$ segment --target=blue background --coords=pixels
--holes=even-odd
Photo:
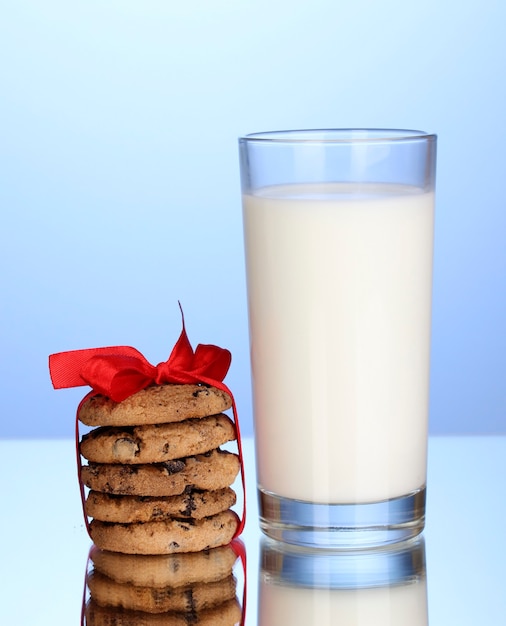
[[[85,389],[52,390],[46,362],[50,352],[123,343],[137,347],[153,364],[166,359],[182,328],[177,300],[182,302],[191,343],[215,343],[232,350],[233,364],[226,381],[236,396],[244,434],[251,434],[251,400],[237,146],[239,134],[273,129],[357,126],[415,128],[439,134],[438,187],[434,290],[431,426],[432,433],[506,432],[506,286],[505,206],[506,146],[505,36],[506,6],[502,0],[409,2],[398,0],[338,2],[332,0],[140,1],[14,0],[4,3],[0,16],[0,87],[1,437],[72,437],[75,408]]]

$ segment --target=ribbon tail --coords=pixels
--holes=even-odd
[[[94,391],[91,391],[82,399],[77,408],[75,422],[75,446],[77,465],[77,471],[80,494],[82,510],[86,528],[88,534],[91,540],[90,524],[85,507],[86,498],[85,489],[82,479],[82,458],[80,452],[80,437],[79,420],[78,418],[80,410],[84,402],[94,395]]]
[[[236,432],[238,453],[240,464],[240,470],[243,493],[243,510],[239,525],[234,535],[234,539],[240,536],[244,529],[246,522],[246,483],[244,457],[237,409],[234,397],[229,388],[222,382],[202,377],[200,378],[202,383],[211,385],[227,393],[232,398],[232,409]]]
[[[95,354],[95,350],[91,349],[89,350],[80,350],[57,353],[49,356],[49,368],[51,380],[54,389],[60,389],[72,387],[86,386],[87,382],[80,376],[80,372],[83,366],[88,359]]]
[[[245,468],[243,450],[236,404],[232,394],[231,394],[233,405],[232,407],[236,431],[238,452],[240,464],[240,469],[243,494],[243,510],[239,526],[234,535],[234,539],[242,534],[246,523],[246,487]]]
[[[231,543],[231,547],[236,555],[240,560],[242,565],[243,575],[243,597],[242,601],[241,622],[241,626],[245,625],[246,614],[247,596],[247,561],[246,548],[243,542],[239,538],[234,538]]]
[[[56,353],[49,356],[49,369],[51,379],[54,389],[59,389],[83,386],[88,386],[89,382],[82,377],[81,373],[85,365],[94,357],[124,357],[137,358],[144,362],[146,361],[142,354],[137,350],[129,346],[116,346],[109,347],[82,349]]]

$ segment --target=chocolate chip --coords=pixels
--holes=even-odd
[[[193,589],[189,589],[185,592],[185,596],[187,604],[187,610],[192,612],[196,611],[196,605],[193,596]]]
[[[171,594],[171,590],[169,589],[163,589],[151,588],[150,590],[152,598],[155,604],[158,605],[164,602]]]
[[[184,501],[185,505],[186,503],[186,508],[180,512],[184,515],[188,517],[190,517],[193,511],[197,508],[194,497],[194,493],[190,492],[186,497]]]
[[[173,559],[174,560],[170,561],[172,573],[173,572],[175,573],[178,572],[180,568],[180,564],[179,560]]]
[[[183,460],[172,460],[166,462],[162,464],[166,472],[170,475],[178,473],[185,469],[186,465]]]
[[[165,517],[165,513],[162,509],[158,507],[154,507],[151,514],[151,520],[155,520],[158,519],[163,518]]]
[[[134,465],[121,465],[120,467],[119,474],[122,476],[129,476],[137,474],[139,470],[138,466]]]
[[[210,395],[209,388],[204,386],[202,386],[195,390],[192,395],[196,398],[197,398],[201,395],[209,396]]]

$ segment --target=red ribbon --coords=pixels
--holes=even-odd
[[[89,385],[95,393],[104,395],[119,403],[149,385],[169,383],[182,384],[202,383],[211,385],[219,388],[230,367],[231,355],[229,351],[214,345],[205,345],[199,344],[194,352],[186,334],[183,317],[183,330],[167,361],[154,366],[136,349],[128,346],[106,347],[71,351],[54,354],[49,357],[49,365],[52,382],[55,389]]]
[[[182,331],[167,361],[154,366],[136,349],[128,346],[94,348],[57,353],[49,356],[49,367],[53,388],[58,389],[89,385],[93,389],[83,400],[79,406],[91,395],[102,394],[117,402],[121,402],[130,396],[152,384],[190,384],[201,383],[215,387],[227,393],[231,398],[236,431],[243,489],[243,515],[234,537],[239,536],[244,529],[246,514],[245,476],[241,438],[235,401],[232,393],[223,382],[231,363],[231,353],[227,350],[214,345],[199,344],[194,352],[188,339],[182,314]],[[79,476],[82,497],[84,490],[81,479],[81,470],[80,455],[77,448]],[[78,408],[76,419],[76,445],[78,446],[79,436]]]

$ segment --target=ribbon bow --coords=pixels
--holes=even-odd
[[[89,385],[95,394],[102,394],[117,402],[121,402],[130,396],[152,384],[177,383],[175,384],[202,383],[219,387],[227,373],[231,362],[231,355],[229,351],[214,345],[199,344],[194,352],[188,339],[183,319],[183,329],[167,361],[154,366],[136,349],[128,346],[104,347],[56,353],[49,357],[49,366],[52,383],[55,389]]]
[[[182,331],[167,361],[154,366],[136,349],[128,346],[103,347],[62,352],[50,355],[49,360],[49,368],[53,388],[58,389],[89,385],[93,390],[83,398],[78,408],[76,416],[76,450],[78,462],[78,471],[84,512],[84,488],[81,481],[81,459],[79,451],[79,408],[89,396],[99,394],[104,395],[119,403],[139,391],[153,384],[191,384],[200,383],[213,386],[227,393],[231,398],[236,431],[243,489],[243,514],[235,536],[241,534],[245,524],[246,512],[245,479],[242,446],[236,407],[233,395],[223,382],[231,363],[231,352],[214,345],[199,344],[194,351],[187,337],[182,310]],[[89,525],[85,514],[86,524],[89,532]]]

